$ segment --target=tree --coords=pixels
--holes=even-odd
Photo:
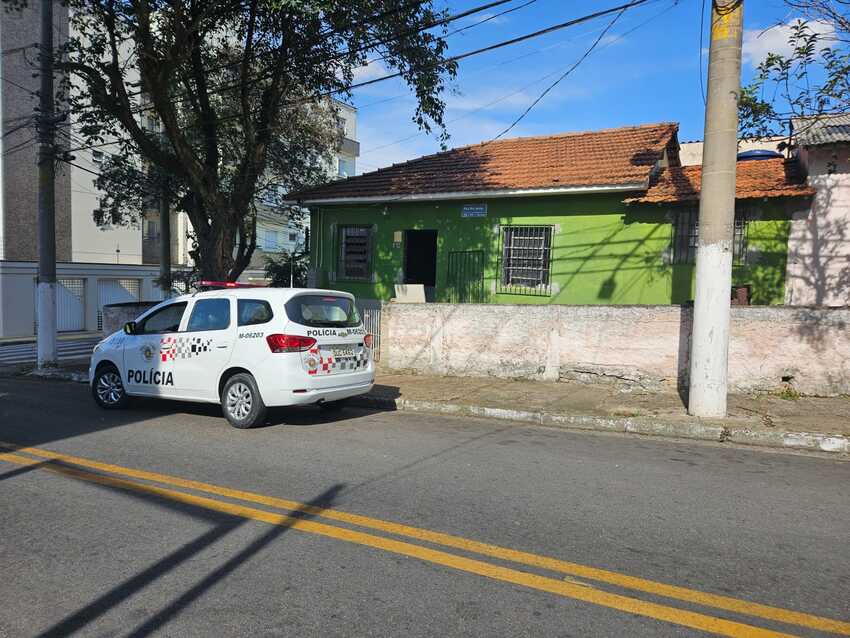
[[[789,119],[850,112],[850,18],[847,13],[848,3],[844,0],[785,0],[788,6],[802,14],[802,18],[790,25],[788,40],[788,53],[771,53],[758,65],[753,81],[743,88],[739,104],[739,127],[744,137],[762,137],[781,134]]]
[[[413,120],[429,133],[435,127],[445,139],[443,120],[445,79],[455,77],[456,64],[443,61],[445,27],[436,35],[433,29],[446,14],[432,9],[432,0],[68,0],[73,32],[56,65],[81,82],[70,82],[68,99],[86,147],[117,139],[113,160],[101,183],[109,192],[100,213],[119,223],[130,219],[157,180],[131,178],[152,173],[168,176],[175,207],[186,212],[195,232],[193,256],[203,278],[235,280],[246,267],[256,246],[256,198],[279,198],[286,192],[324,180],[329,158],[339,140],[330,95],[345,96],[357,70],[374,59],[399,72],[418,98]]]
[[[305,250],[296,250],[290,253],[285,251],[276,257],[267,257],[265,269],[265,275],[270,281],[270,287],[292,287],[299,288],[307,286],[308,276],[308,256]]]

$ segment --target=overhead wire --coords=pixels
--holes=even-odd
[[[562,74],[551,84],[542,91],[538,97],[507,127],[495,136],[492,141],[498,140],[513,129],[519,122],[523,120],[540,101],[553,89],[583,63],[583,62],[594,50],[603,38],[623,14],[630,7],[625,7],[618,13],[614,17],[579,59]]]
[[[447,125],[453,123],[489,108],[520,93],[544,80],[559,74],[561,70],[556,70],[538,78],[531,82],[486,104],[471,110],[458,117],[448,121]],[[670,10],[677,5],[679,0],[675,0],[662,10],[617,36],[615,40],[602,45],[601,49],[611,46],[613,42],[624,38]],[[369,153],[401,143],[425,134],[425,131],[418,131],[412,135],[375,147],[364,149],[362,153]],[[612,21],[599,35],[597,40],[601,39],[614,23]],[[380,168],[372,164],[376,168]]]

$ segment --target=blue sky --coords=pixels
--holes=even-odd
[[[508,137],[587,130],[663,121],[680,122],[679,141],[702,139],[703,107],[699,81],[699,64],[707,64],[707,37],[700,52],[700,0],[656,0],[626,12],[608,33],[590,57],[552,91],[509,133]],[[582,55],[611,19],[602,18],[459,62],[459,75],[446,94],[449,147],[488,140],[508,126],[542,91]],[[416,104],[403,82],[392,80],[355,90],[352,101],[358,108],[358,137],[361,144],[358,173],[440,150],[437,138],[419,132],[411,118]],[[449,37],[449,55],[462,53],[618,4],[617,0],[536,0],[526,7]],[[747,0],[745,8],[744,82],[751,76],[754,65],[769,51],[782,47],[786,36],[782,28],[765,29],[794,19],[782,0]],[[479,4],[484,0],[437,0],[436,6],[447,6],[453,14]],[[377,64],[357,71],[360,80],[383,75],[386,71]],[[477,14],[450,25],[450,29],[480,21],[485,14]],[[517,0],[489,11],[491,15],[529,0]]]

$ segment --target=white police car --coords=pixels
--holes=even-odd
[[[316,404],[327,409],[338,408],[346,398],[368,392],[373,386],[375,373],[372,352],[372,336],[365,331],[352,294],[318,289],[290,289],[250,287],[229,283],[201,282],[212,290],[172,298],[155,306],[95,346],[88,374],[94,398],[105,409],[124,408],[130,395],[222,404],[225,417],[236,428],[249,428],[262,422],[267,406]]]

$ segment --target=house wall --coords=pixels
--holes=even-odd
[[[789,259],[787,273],[786,303],[797,305],[815,305],[842,306],[850,304],[850,145],[833,145],[801,149],[801,158],[808,173],[808,182],[817,191],[810,208],[802,209],[793,216],[789,241]]]
[[[651,390],[665,386],[687,388],[692,317],[692,308],[677,306],[540,306],[460,304],[388,304],[383,305],[382,318],[381,364],[389,370],[427,374],[555,380],[559,379],[626,384]],[[850,309],[822,309],[779,307],[732,307],[729,353],[729,381],[731,389],[741,391],[780,389],[789,380],[798,391],[809,394],[834,395],[850,393]]]
[[[694,266],[686,264],[671,264],[672,220],[678,211],[673,207],[626,206],[621,202],[626,193],[598,195],[509,198],[488,200],[486,218],[461,218],[462,205],[482,202],[451,201],[351,206],[325,206],[311,212],[312,240],[312,266],[316,272],[316,284],[350,291],[359,297],[387,300],[394,296],[394,284],[403,282],[404,244],[394,241],[406,229],[436,229],[438,234],[436,301],[451,300],[447,277],[449,254],[453,251],[481,250],[484,256],[484,290],[486,302],[518,304],[658,304],[683,303],[693,298]],[[752,222],[748,226],[748,265],[734,268],[734,283],[753,285],[753,302],[763,304],[783,303],[789,209],[785,203],[762,202],[750,205]],[[499,293],[498,288],[501,253],[500,226],[513,224],[554,225],[550,272],[551,294],[543,296]],[[371,282],[344,281],[336,275],[339,250],[336,229],[347,224],[375,226]]]

